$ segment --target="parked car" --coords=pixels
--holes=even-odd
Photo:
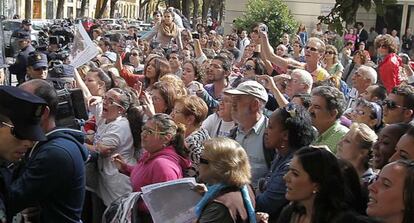
[[[122,26],[117,19],[101,19],[99,20],[105,23],[105,24],[109,26],[110,29],[121,29],[122,27]]]

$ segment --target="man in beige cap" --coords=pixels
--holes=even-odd
[[[258,179],[264,177],[267,173],[274,155],[272,150],[265,149],[263,139],[264,132],[269,119],[262,114],[268,99],[268,94],[263,86],[256,81],[248,80],[238,85],[237,88],[226,90],[225,93],[232,95],[232,110],[231,110],[233,119],[238,125],[231,133],[231,137],[241,144],[248,154],[251,167],[253,185],[256,186]]]

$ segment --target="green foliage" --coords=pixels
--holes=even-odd
[[[236,29],[243,30],[252,31],[253,25],[259,22],[263,22],[268,26],[269,30],[269,37],[270,43],[274,46],[279,43],[283,33],[295,33],[298,25],[296,21],[289,10],[286,4],[281,1],[283,0],[249,0],[245,14],[241,17],[236,19],[235,23]]]
[[[384,15],[385,13],[386,7],[392,5],[396,4],[397,0],[336,0],[336,3],[329,14],[326,16],[319,16],[318,18],[321,22],[329,25],[335,29],[338,34],[342,35],[343,31],[343,24],[351,24],[355,23],[356,16],[357,10],[361,7],[368,11],[373,7],[375,7],[376,13],[379,15]]]

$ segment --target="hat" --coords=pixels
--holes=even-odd
[[[24,19],[22,22],[23,25],[32,25],[31,20],[29,19]]]
[[[225,91],[225,93],[231,94],[234,95],[250,95],[262,100],[266,102],[268,101],[268,96],[267,92],[263,86],[256,81],[249,80],[249,81],[242,82],[242,83],[238,85],[235,89],[230,89]]]
[[[50,70],[48,74],[49,78],[72,78],[76,77],[74,75],[75,71],[73,66],[72,65],[64,64],[59,64],[61,65],[56,65]]]
[[[38,69],[39,68],[44,67],[48,68],[48,62],[47,57],[45,54],[38,52],[32,52],[34,53],[30,53],[28,59],[28,66],[32,66],[34,69]]]
[[[19,139],[23,139],[37,141],[42,141],[47,139],[40,125],[40,120],[47,103],[41,98],[23,90],[16,87],[10,86],[0,86],[0,114],[8,117],[14,126],[14,130],[16,135]]]
[[[29,32],[25,31],[18,31],[16,38],[19,40],[22,40],[31,39],[31,36]]]

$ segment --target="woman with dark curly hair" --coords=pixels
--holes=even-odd
[[[377,53],[379,57],[378,68],[380,80],[384,86],[387,90],[387,92],[391,92],[394,87],[399,85],[401,82],[399,74],[399,67],[402,63],[401,58],[397,57],[398,47],[399,47],[392,36],[388,34],[383,35],[379,36],[375,39],[375,46],[377,50]]]
[[[276,110],[269,119],[269,124],[265,131],[264,142],[267,148],[271,148],[276,150],[278,155],[277,155],[272,163],[271,170],[266,178],[260,180],[258,194],[256,197],[256,211],[269,213],[271,222],[276,220],[282,209],[288,202],[285,197],[286,187],[283,177],[287,172],[289,168],[289,164],[295,151],[304,146],[308,146],[316,137],[316,131],[313,129],[310,115],[304,107],[291,103],[284,107]]]
[[[292,202],[284,208],[278,221],[281,223],[291,222],[298,223],[302,222],[317,223],[330,223],[340,214],[348,210],[345,203],[345,182],[338,161],[334,155],[330,152],[326,146],[311,146],[304,147],[295,153],[290,164],[288,173],[284,176],[287,188],[285,196],[287,200]]]

